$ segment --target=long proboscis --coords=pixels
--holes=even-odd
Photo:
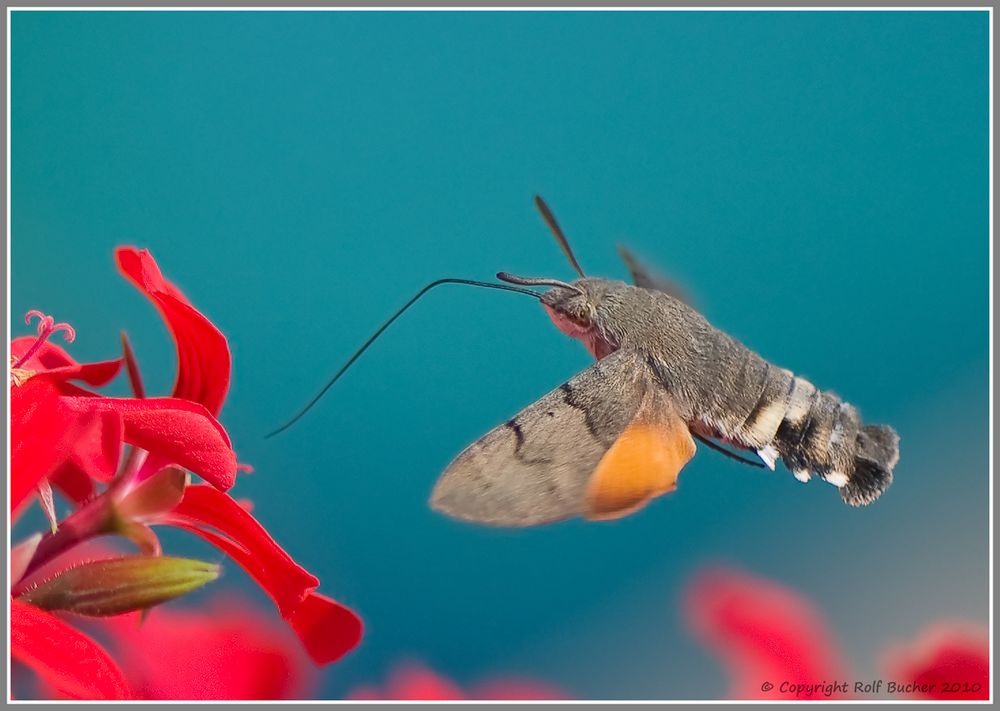
[[[304,416],[379,337],[397,319],[425,294],[436,287],[445,284],[455,284],[473,286],[508,291],[530,295],[536,298],[540,298],[540,294],[525,288],[520,288],[516,286],[456,278],[443,278],[430,283],[421,289],[378,328],[355,352],[306,405],[293,417],[280,427],[267,434],[264,438],[270,438],[286,430]]]

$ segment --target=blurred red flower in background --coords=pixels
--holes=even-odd
[[[892,645],[883,655],[883,665],[889,677],[919,688],[911,695],[917,698],[944,700],[965,699],[987,699],[989,692],[989,643],[987,631],[966,623],[957,621],[932,624],[924,629],[912,643]]]
[[[106,700],[131,698],[129,686],[122,672],[108,654],[98,643],[48,612],[14,599],[11,603],[11,656],[35,672],[45,684],[68,698]]]
[[[110,649],[116,654],[137,698],[151,700],[272,700],[308,698],[316,688],[317,671],[292,632],[265,613],[233,595],[219,595],[198,609],[163,607],[151,612],[145,620],[140,621],[138,612],[109,619],[103,622]]]
[[[314,591],[320,581],[299,565],[274,541],[263,527],[238,503],[229,496],[206,485],[192,485],[185,488],[183,498],[169,511],[158,516],[154,522],[172,525],[194,532],[229,555],[268,593],[316,663],[325,664],[337,660],[359,643],[362,632],[361,621],[350,609]]]
[[[138,364],[123,334],[123,358],[81,365],[48,338],[61,330],[72,340],[73,328],[35,311],[26,319],[39,318],[37,335],[11,341],[11,513],[16,518],[36,491],[53,531],[33,535],[11,550],[12,656],[34,670],[53,692],[73,698],[126,698],[131,692],[120,670],[98,643],[51,614],[53,610],[104,616],[147,608],[202,586],[218,575],[217,567],[195,561],[163,557],[153,526],[170,525],[194,532],[233,558],[267,591],[313,661],[320,665],[335,661],[359,644],[362,622],[351,610],[314,591],[320,581],[295,563],[246,509],[224,492],[234,484],[239,468],[228,434],[217,419],[229,387],[231,360],[226,339],[162,274],[149,252],[123,247],[116,252],[119,268],[157,307],[169,327],[178,355],[177,375],[171,397],[146,397]],[[114,560],[74,560],[74,551],[97,536],[119,534],[138,546],[143,555]],[[125,362],[135,398],[108,397],[69,382],[75,380],[91,386],[105,385]],[[56,522],[52,485],[76,508],[64,521]],[[189,485],[187,470],[203,478],[208,484]]]
[[[352,700],[557,700],[570,698],[565,692],[555,687],[532,680],[513,677],[504,677],[477,684],[467,691],[422,664],[410,662],[399,665],[394,669],[383,687],[364,685],[353,690],[347,697]]]
[[[696,637],[720,657],[730,676],[730,697],[737,699],[785,699],[814,700],[858,697],[871,692],[856,693],[837,645],[821,613],[802,595],[780,584],[729,568],[714,568],[696,575],[685,589],[682,606],[684,617]],[[922,633],[916,644],[892,650],[886,657],[884,687],[875,691],[896,698],[989,699],[989,647],[985,631],[958,623],[939,623]],[[889,681],[897,685],[893,691],[888,688]],[[847,685],[833,688],[834,681]]]
[[[715,569],[700,573],[686,588],[684,602],[685,617],[698,638],[723,660],[731,679],[730,697],[742,699],[797,697],[795,692],[783,693],[777,688],[766,692],[761,689],[763,682],[799,684],[827,682],[843,677],[845,669],[834,640],[821,615],[808,600],[777,583],[726,569]],[[841,698],[844,694],[835,694],[833,698]]]

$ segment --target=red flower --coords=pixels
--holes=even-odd
[[[216,419],[229,387],[231,362],[226,338],[163,277],[149,253],[126,247],[117,251],[119,267],[156,305],[170,328],[178,354],[178,371],[172,397],[145,398],[138,366],[125,337],[122,344],[135,398],[108,398],[69,381],[75,380],[94,387],[105,383],[119,371],[123,359],[81,365],[46,339],[60,329],[73,336],[72,328],[40,314],[38,337],[15,340],[11,365],[12,506],[21,505],[36,489],[53,519],[53,532],[28,538],[11,551],[12,594],[20,611],[22,635],[12,638],[12,653],[35,669],[56,693],[86,698],[125,695],[110,684],[89,687],[75,679],[74,663],[53,651],[60,639],[76,648],[100,674],[96,681],[121,677],[100,646],[53,617],[27,604],[100,616],[145,609],[213,581],[219,572],[216,565],[161,555],[161,545],[150,526],[169,524],[194,532],[234,558],[268,593],[310,657],[319,665],[336,661],[360,642],[362,622],[350,609],[315,591],[320,582],[287,555],[248,511],[222,491],[233,485],[238,467],[227,432]],[[203,667],[190,665],[195,678],[152,681],[149,670],[142,673],[144,694],[195,697],[233,694],[248,697],[282,695],[277,678],[268,679],[264,669],[279,657],[252,654],[267,638],[248,631],[243,636],[246,679],[224,686],[206,686]],[[115,533],[134,542],[143,554],[116,561],[77,560],[78,568],[67,569],[66,563],[98,536]],[[50,481],[78,508],[55,528]],[[221,642],[203,652],[209,657],[223,659],[240,648]],[[216,630],[227,635],[251,618],[245,615]],[[183,468],[199,475],[211,485],[190,486]],[[136,633],[126,637],[152,651],[157,645]],[[148,659],[164,661],[167,650]],[[123,459],[123,444],[132,445]],[[133,650],[120,650],[127,660]]]
[[[118,416],[123,428],[122,440],[146,451],[160,463],[158,470],[169,464],[177,464],[195,473],[220,490],[227,490],[234,484],[237,470],[235,454],[226,431],[202,405],[177,398],[111,398],[84,393],[79,396],[62,398],[67,408],[81,414],[91,413]]]
[[[362,621],[349,609],[326,597],[314,592],[320,582],[295,562],[248,512],[229,496],[204,485],[192,485],[185,489],[183,499],[170,511],[150,521],[154,523],[165,523],[181,527],[194,532],[229,555],[271,596],[284,619],[288,621],[315,662],[325,664],[335,661],[352,649],[360,642],[363,629]]]
[[[467,693],[452,682],[424,666],[416,663],[406,663],[396,667],[383,688],[367,685],[356,688],[347,697],[353,700],[555,700],[570,698],[559,689],[535,681],[516,678],[505,678],[492,680],[476,685]]]
[[[110,648],[119,652],[125,674],[138,698],[153,700],[270,700],[303,698],[309,696],[315,685],[316,671],[291,633],[239,598],[222,594],[200,609],[158,608],[140,622],[134,614],[111,619],[106,624],[112,631]]]
[[[807,698],[800,689],[811,684],[818,685],[842,679],[844,666],[839,658],[836,645],[821,615],[808,601],[792,591],[775,583],[732,570],[717,569],[700,574],[687,587],[684,600],[685,615],[698,638],[721,657],[729,672],[731,680],[730,696],[740,699]],[[774,689],[761,690],[764,682],[774,683]],[[789,686],[782,690],[781,682],[787,682]],[[834,698],[842,697],[843,693],[835,693]]]
[[[988,636],[982,630],[961,622],[936,624],[924,629],[912,643],[891,648],[885,655],[884,665],[890,678],[908,687],[908,693],[915,698],[946,700],[989,700],[989,675],[990,665]]]
[[[63,406],[56,386],[43,379],[32,379],[20,386],[12,386],[10,395],[11,409],[11,513],[16,512],[41,481],[53,473],[58,466],[69,457],[80,426],[77,415]]]
[[[123,246],[115,254],[119,270],[154,304],[166,323],[174,341],[178,362],[172,397],[202,405],[212,417],[219,415],[230,385],[231,373],[231,357],[227,341],[223,334],[187,300],[177,287],[164,278],[151,254],[147,251]],[[158,471],[171,462],[166,456],[153,452],[136,475],[140,481]],[[138,395],[141,390],[141,379],[133,357],[128,357],[129,374]],[[125,340],[127,356],[132,354]]]
[[[31,459],[39,464],[45,457],[40,451],[21,461],[17,470],[27,471],[27,476],[20,477],[19,489],[27,486],[27,493],[44,478],[63,490],[75,501],[82,501],[93,495],[92,477],[100,481],[108,481],[117,466],[122,436],[120,420],[111,413],[79,418],[51,397],[74,388],[67,381],[78,380],[94,386],[105,384],[116,375],[121,366],[121,359],[85,364],[78,363],[64,350],[47,339],[58,330],[66,331],[67,340],[73,340],[75,333],[68,324],[55,324],[53,318],[32,310],[25,319],[28,324],[33,317],[39,317],[38,335],[18,338],[11,342],[11,360],[12,400],[18,400],[18,410],[27,406],[32,397],[23,387],[29,380],[34,383],[28,390],[39,390],[43,381],[49,381],[49,410],[58,409],[63,424],[53,423],[40,429],[14,418],[22,432],[15,442],[22,447],[32,436],[41,438],[45,449],[59,461],[38,480],[25,468]],[[49,444],[55,442],[57,431],[73,443],[65,450]],[[24,492],[19,490],[17,499],[11,501],[14,508],[22,502]]]
[[[105,382],[120,369],[121,360],[81,365],[46,339],[60,329],[74,334],[67,324],[54,324],[53,319],[34,311],[27,318],[40,317],[37,339],[17,339],[11,365],[12,441],[20,456],[12,466],[12,481],[18,495],[11,500],[16,508],[41,480],[55,474],[57,466],[61,467],[58,480],[74,490],[86,492],[80,485],[81,474],[106,483],[114,476],[123,441],[146,450],[162,466],[172,463],[181,464],[223,490],[233,486],[236,473],[236,458],[225,430],[202,405],[175,398],[107,398],[69,383],[70,378],[98,384]]]
[[[11,341],[10,347],[11,355],[15,362],[22,361],[18,367],[22,369],[45,374],[48,379],[57,384],[69,380],[79,380],[93,386],[101,386],[107,384],[116,376],[122,365],[122,358],[84,364],[78,363],[63,349],[47,340],[42,341],[31,355],[24,358],[38,341],[38,337],[24,336]],[[32,311],[29,316],[39,314]]]
[[[29,667],[49,686],[65,696],[80,699],[130,699],[128,685],[121,671],[107,653],[94,641],[52,615],[15,599],[11,603],[11,657]]]
[[[857,689],[847,678],[838,648],[821,614],[803,596],[777,583],[723,567],[699,574],[688,586],[684,596],[684,615],[695,635],[721,658],[729,673],[733,699],[828,699],[883,692],[891,698],[989,698],[989,647],[985,632],[958,624],[939,623],[923,633],[915,644],[892,650],[887,656],[885,685],[874,690]]]

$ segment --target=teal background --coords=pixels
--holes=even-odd
[[[111,250],[122,243],[151,248],[163,271],[228,335],[234,358],[232,392],[222,416],[242,460],[256,467],[235,489],[283,546],[323,581],[321,590],[355,607],[367,621],[367,635],[360,650],[325,672],[322,696],[341,696],[361,681],[379,683],[399,659],[419,659],[462,684],[512,672],[550,681],[583,698],[716,698],[726,693],[719,664],[686,633],[678,602],[684,581],[707,562],[727,562],[792,585],[821,607],[859,675],[876,675],[881,648],[940,618],[988,619],[988,15],[983,12],[280,12],[14,12],[12,18],[12,334],[26,333],[20,314],[37,307],[76,326],[79,360],[114,357],[120,328],[129,331],[151,393],[169,393],[175,366],[168,335],[150,305],[116,274]],[[434,292],[398,322],[306,419],[279,439],[261,437],[299,408],[378,323],[422,285],[442,275],[486,279],[499,270],[566,278],[573,276],[530,203],[535,191],[547,197],[589,273],[624,278],[613,247],[621,240],[682,284],[709,319],[770,359],[853,401],[869,421],[896,425],[903,443],[894,487],[870,509],[849,509],[829,485],[742,467],[703,448],[683,473],[678,491],[628,519],[605,524],[573,522],[527,531],[488,530],[451,522],[425,506],[434,479],[464,445],[589,364],[587,353],[554,329],[534,302],[512,295],[449,286]],[[263,599],[235,565],[226,563],[226,582]],[[180,535],[167,539],[177,552],[216,554]]]

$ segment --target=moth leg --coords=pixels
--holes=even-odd
[[[679,472],[695,453],[695,444],[687,425],[679,416],[668,397],[660,390],[653,398],[647,394],[633,419],[600,460],[586,487],[584,517],[593,520],[611,519],[626,516],[641,508],[651,499],[674,490]]]

